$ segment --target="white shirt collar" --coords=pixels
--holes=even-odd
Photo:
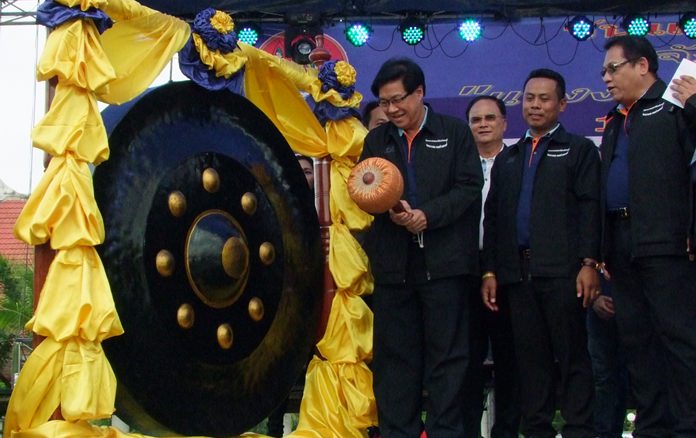
[[[505,148],[505,144],[504,141],[501,145],[500,149],[496,152],[496,154],[490,157],[483,157],[483,156],[479,154],[480,159],[483,160],[490,160],[488,161],[494,160],[497,155]]]

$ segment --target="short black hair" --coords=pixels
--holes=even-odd
[[[397,58],[392,58],[383,63],[373,81],[371,87],[371,91],[375,97],[379,97],[379,89],[386,84],[398,80],[402,80],[406,93],[411,93],[416,90],[418,86],[422,86],[424,95],[426,90],[424,73],[418,64],[409,58],[405,57],[399,57]]]
[[[611,38],[605,43],[604,48],[606,51],[615,46],[619,46],[623,48],[623,52],[626,59],[631,61],[631,64],[636,64],[634,63],[643,56],[647,59],[649,67],[649,71],[655,75],[657,75],[659,65],[657,53],[651,43],[644,37],[625,35]]]
[[[372,111],[379,106],[378,102],[376,101],[369,101],[365,106],[362,113],[362,122],[365,127],[368,127],[369,124],[372,116]]]
[[[487,95],[481,95],[483,96],[478,96],[471,100],[466,109],[466,118],[468,122],[470,111],[475,104],[480,101],[484,100],[488,100],[492,101],[497,105],[500,112],[504,119],[506,116],[506,107],[504,102],[499,98],[495,96]]]
[[[312,158],[303,155],[297,154],[296,153],[296,158],[298,162],[303,160],[307,162],[312,166],[314,165]]]
[[[523,88],[526,88],[527,83],[532,79],[537,78],[545,78],[553,80],[556,82],[556,91],[559,98],[559,101],[565,98],[566,92],[566,85],[563,76],[559,73],[550,69],[542,68],[540,69],[536,69],[530,72],[524,83]]]

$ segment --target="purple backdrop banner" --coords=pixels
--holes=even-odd
[[[438,111],[465,118],[465,110],[469,100],[478,95],[496,95],[505,101],[508,111],[508,125],[507,138],[519,137],[526,129],[521,117],[522,85],[528,73],[535,68],[550,68],[561,73],[566,78],[569,106],[560,118],[568,130],[587,136],[600,136],[603,128],[602,118],[613,104],[599,73],[604,59],[603,45],[610,36],[625,34],[618,28],[618,20],[611,17],[594,18],[597,27],[593,36],[587,41],[578,42],[565,30],[566,18],[529,18],[509,24],[494,21],[484,22],[483,38],[469,44],[459,38],[455,22],[428,25],[426,39],[416,47],[405,45],[396,29],[397,24],[373,24],[373,36],[364,47],[354,47],[345,39],[343,24],[324,29],[328,45],[333,54],[344,52],[347,59],[358,71],[357,88],[364,96],[365,102],[373,99],[369,86],[382,62],[393,56],[409,56],[420,64],[426,75],[426,100]],[[696,60],[696,40],[691,40],[683,35],[677,25],[678,16],[661,16],[654,19],[648,38],[655,47],[660,59],[659,76],[668,82],[682,58]]]

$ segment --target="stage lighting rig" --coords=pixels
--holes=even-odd
[[[481,25],[480,21],[474,18],[467,18],[459,22],[457,30],[459,35],[464,41],[471,42],[478,40],[481,37],[483,29]]]
[[[423,20],[415,16],[410,15],[400,22],[398,29],[404,42],[409,45],[414,46],[420,43],[425,36],[426,26]]]
[[[696,39],[696,12],[689,12],[684,14],[680,18],[679,22],[679,26],[682,30],[685,35],[690,39]]]
[[[594,31],[595,26],[593,21],[585,16],[577,16],[568,21],[568,31],[576,40],[580,41],[584,41],[590,38]]]
[[[622,23],[622,27],[629,35],[638,36],[646,36],[650,30],[651,24],[647,16],[635,14],[633,15],[627,15],[624,19]]]
[[[254,47],[257,43],[261,34],[260,28],[257,24],[253,23],[239,23],[237,26],[237,32],[238,40]]]
[[[360,47],[367,43],[372,33],[372,27],[362,22],[352,22],[354,23],[349,23],[345,30],[345,34],[346,38],[352,45],[356,47]]]

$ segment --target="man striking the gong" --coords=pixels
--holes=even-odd
[[[371,90],[390,121],[369,132],[365,139],[362,160],[372,157],[384,158],[397,166],[404,178],[403,212],[393,210],[377,215],[365,238],[364,247],[369,259],[375,282],[373,297],[374,323],[374,358],[372,364],[381,438],[418,437],[423,429],[431,438],[460,437],[464,434],[461,404],[464,376],[468,360],[468,295],[478,287],[478,241],[481,195],[483,179],[476,146],[468,125],[458,119],[438,114],[423,102],[426,88],[423,70],[409,58],[394,58],[383,63],[372,84]],[[428,394],[427,408],[421,405],[424,388]],[[422,411],[427,411],[424,425],[421,420]]]

